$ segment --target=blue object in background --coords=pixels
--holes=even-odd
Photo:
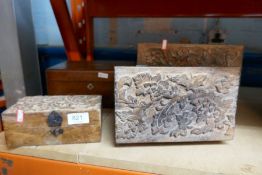
[[[6,108],[0,108],[0,114],[5,111],[3,110],[6,110]]]
[[[65,54],[65,49],[62,47],[39,47],[38,50],[39,60],[41,77],[43,93],[45,95],[47,94],[46,79],[45,73],[46,69],[50,67],[60,63],[67,60],[66,53]]]
[[[258,87],[262,87],[262,53],[245,53],[244,56],[242,72],[241,79],[241,86]]]

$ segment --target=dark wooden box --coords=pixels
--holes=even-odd
[[[85,94],[92,95],[102,95],[102,101],[103,107],[114,107],[114,65],[133,65],[134,63],[127,62],[111,61],[110,62],[104,61],[98,61],[90,63],[83,61],[80,62],[65,62],[57,65],[50,68],[46,71],[46,75],[47,87],[48,95],[87,95]]]

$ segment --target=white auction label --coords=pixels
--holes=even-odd
[[[104,73],[100,72],[98,74],[99,79],[100,78],[108,79],[109,76],[108,73]]]
[[[167,40],[166,39],[162,41],[162,50],[166,50],[167,48]]]
[[[71,113],[67,114],[68,124],[68,125],[81,124],[88,124],[89,122],[89,113],[87,112],[83,113]]]
[[[16,115],[17,119],[16,117],[17,122],[18,122],[22,123],[24,118],[24,114],[23,110],[17,110],[16,114],[17,116]]]

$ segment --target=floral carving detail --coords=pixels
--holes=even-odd
[[[179,45],[173,44],[169,44],[168,49],[162,50],[159,45],[141,44],[138,51],[139,53],[138,64],[154,66],[213,66],[218,67],[237,66],[241,66],[243,48],[238,46],[216,45],[199,45],[177,44]]]
[[[48,112],[52,111],[69,110],[73,110],[77,111],[78,110],[87,109],[95,107],[95,106],[100,107],[101,103],[101,96],[93,95],[68,95],[66,96],[29,96],[19,99],[19,101],[14,105],[9,108],[4,112],[9,113],[16,113],[17,109],[21,109],[25,112],[36,112],[43,111]]]
[[[123,125],[116,126],[116,134],[117,138],[124,138],[128,139],[136,137],[137,133],[140,132],[145,131],[143,130],[147,129],[145,122],[140,118],[139,118],[128,111],[124,111],[120,112],[116,112],[117,120],[123,124]]]
[[[224,98],[235,90],[237,80],[232,76],[226,75],[213,77],[207,73],[189,74],[167,74],[149,73],[145,72],[122,78],[116,84],[117,88],[116,99],[116,139],[140,140],[143,135],[154,139],[162,136],[170,138],[189,138],[196,136],[206,135],[212,132],[224,132],[224,134],[231,132],[234,125],[234,114],[230,109],[234,107],[235,100]]]

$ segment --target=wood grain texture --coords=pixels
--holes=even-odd
[[[96,61],[92,63],[82,62],[66,62],[50,68],[46,72],[47,89],[49,95],[102,95],[103,97],[102,102],[104,107],[114,107],[114,65],[128,65],[133,63],[123,62],[105,62],[107,61],[101,62]],[[98,72],[108,74],[108,78],[102,78],[98,77]]]
[[[21,146],[40,145],[67,144],[94,142],[99,142],[101,138],[101,96],[37,96],[33,97],[26,97],[20,100],[14,105],[9,108],[2,114],[6,141],[8,147],[13,148]],[[67,114],[74,113],[82,113],[84,112],[89,114],[89,123],[81,124],[69,125],[68,122]],[[57,112],[62,119],[60,126],[51,126],[48,122],[49,114],[54,111]],[[19,109],[24,111],[24,118],[22,123],[16,121],[16,111]],[[62,133],[55,135],[51,133],[55,128],[63,131]]]
[[[240,75],[240,67],[146,67],[115,67],[115,131],[116,143],[120,144],[131,143],[168,142],[210,141],[225,140],[233,139],[235,126],[235,118]]]
[[[161,66],[181,66],[185,67],[196,66],[201,67],[199,66],[210,67],[242,67],[243,46],[231,45],[216,45],[194,44],[168,44],[166,50],[161,50],[161,44],[151,43],[142,43],[138,45],[138,58],[137,63],[138,65]]]

